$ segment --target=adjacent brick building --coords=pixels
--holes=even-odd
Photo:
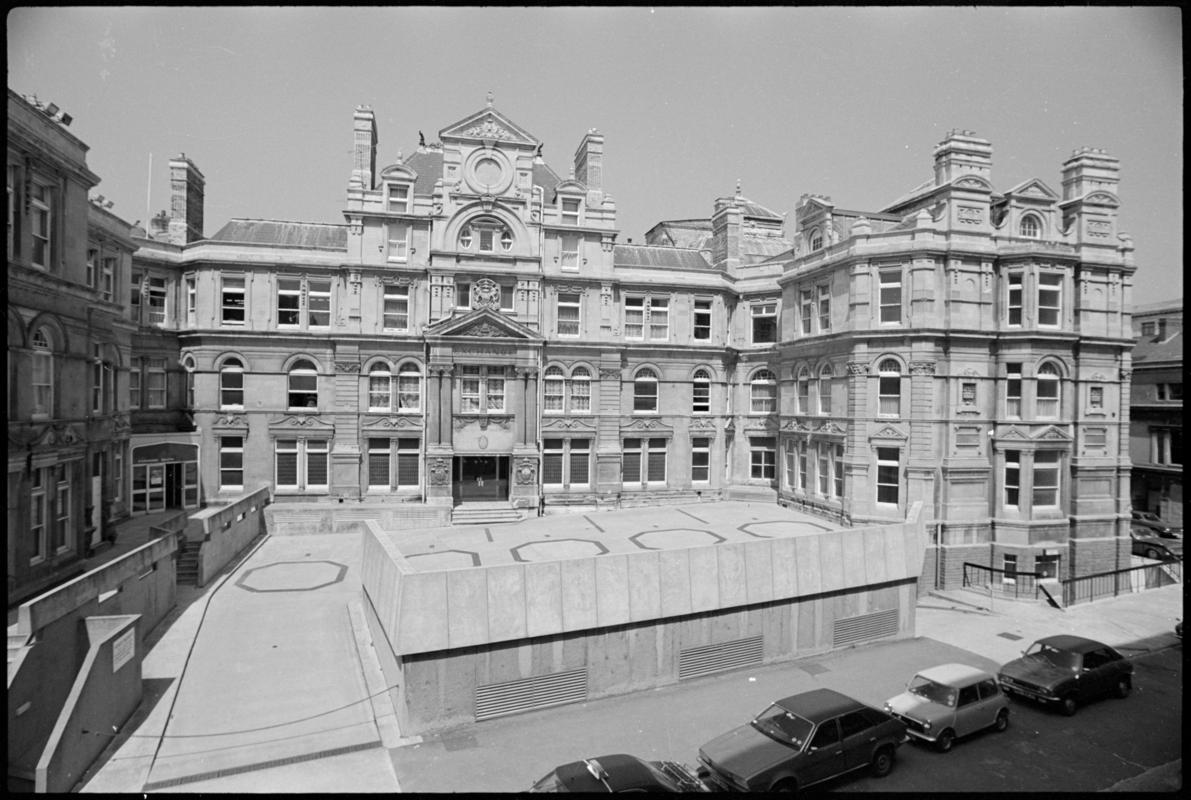
[[[1154,512],[1164,519],[1180,524],[1183,520],[1183,343],[1183,303],[1180,299],[1134,308],[1132,316],[1133,330],[1138,339],[1132,355],[1132,378],[1130,412],[1130,456],[1132,464],[1132,503],[1134,509]]]

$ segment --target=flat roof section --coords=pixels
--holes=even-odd
[[[724,501],[688,505],[538,517],[513,523],[484,526],[452,526],[412,531],[385,531],[414,571],[431,571],[553,561],[646,551],[662,551],[766,539],[805,536],[844,529],[839,525],[814,516],[767,503]]]

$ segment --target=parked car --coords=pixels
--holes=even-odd
[[[530,792],[602,793],[607,792],[705,792],[709,790],[693,772],[677,762],[665,761],[647,761],[628,754],[614,754],[569,763],[559,766],[532,785]]]
[[[1183,527],[1165,521],[1152,512],[1133,510],[1132,515],[1133,525],[1148,528],[1158,535],[1167,538],[1181,538],[1183,534]]]
[[[998,673],[998,681],[1002,689],[1011,696],[1018,695],[1058,706],[1069,716],[1074,714],[1078,706],[1095,697],[1111,694],[1121,698],[1127,697],[1132,687],[1133,664],[1112,647],[1096,641],[1073,635],[1060,635],[1040,639],[1023,652],[1023,656],[1002,666]]]
[[[1181,538],[1165,537],[1155,534],[1152,529],[1142,526],[1135,521],[1131,528],[1132,554],[1152,559],[1165,560],[1172,560],[1181,559],[1183,554],[1183,542]]]
[[[885,777],[893,767],[896,749],[908,738],[905,724],[888,714],[830,689],[818,689],[782,699],[772,704],[748,723],[711,740],[700,748],[699,757],[702,766],[698,774],[715,789],[730,791],[795,791],[864,767],[870,767],[876,776]]]
[[[1009,701],[999,687],[995,676],[983,670],[957,663],[950,663],[920,671],[907,685],[907,691],[888,700],[884,709],[906,724],[910,736],[933,744],[942,752],[948,752],[957,738],[991,727],[999,732],[1007,729],[1009,722]]]

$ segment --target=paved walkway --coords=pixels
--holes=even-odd
[[[1040,636],[1070,631],[1136,650],[1171,645],[1173,622],[1183,614],[1181,585],[1059,610],[1034,602],[994,601],[991,613],[986,598],[965,592],[923,597],[918,610],[917,639],[877,644],[800,662],[734,672],[638,693],[494,720],[426,738],[401,739],[362,617],[359,575],[360,536],[331,534],[267,538],[206,588],[179,587],[179,607],[149,637],[144,665],[145,702],[79,785],[84,792],[268,792],[519,791],[527,781],[576,756],[573,731],[584,730],[584,749],[599,742],[646,757],[667,757],[690,762],[705,733],[744,708],[759,708],[774,697],[825,684],[875,704],[897,691],[911,671],[947,659],[995,668]]]

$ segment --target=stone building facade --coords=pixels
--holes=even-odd
[[[379,131],[371,108],[356,108],[343,224],[234,219],[203,237],[204,176],[185,155],[171,161],[172,207],[138,232],[124,317],[133,336],[128,381],[119,392],[133,407],[124,499],[133,513],[213,501],[267,484],[280,502],[462,505],[481,502],[546,513],[727,497],[765,498],[854,524],[898,521],[920,499],[935,540],[927,555],[927,584],[956,585],[966,562],[1064,576],[1109,570],[1127,561],[1129,357],[1132,244],[1117,228],[1119,164],[1102,150],[1080,149],[1061,166],[1061,194],[1035,178],[1003,192],[993,189],[991,144],[969,132],[953,131],[935,150],[932,178],[893,204],[869,213],[839,208],[827,196],[803,195],[790,220],[736,192],[714,202],[709,218],[659,221],[641,244],[619,243],[615,202],[603,182],[604,137],[594,129],[582,136],[565,177],[545,162],[541,141],[494,107],[486,105],[388,163],[378,160]]]
[[[44,104],[9,90],[6,154],[8,226],[6,282],[8,413],[7,593],[10,604],[80,571],[87,552],[103,544],[112,522],[127,515],[127,444],[131,433],[126,384],[133,332],[123,309],[134,245],[131,227],[109,211],[101,196],[90,201],[87,194],[100,180],[86,167],[87,146],[67,130],[70,119],[52,104]]]
[[[1132,314],[1133,330],[1137,343],[1132,355],[1132,375],[1130,417],[1130,454],[1132,466],[1132,504],[1134,509],[1154,512],[1164,519],[1181,525],[1183,521],[1183,374],[1183,300],[1179,299],[1135,308]]]

